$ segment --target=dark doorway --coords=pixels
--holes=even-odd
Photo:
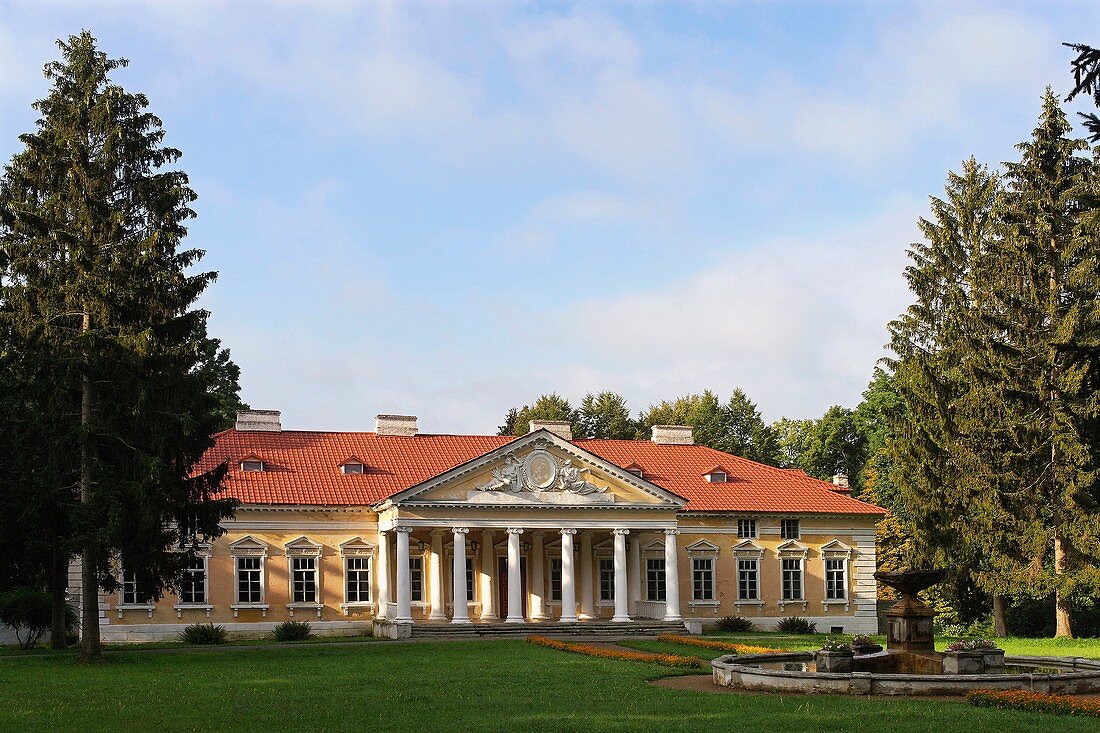
[[[499,615],[502,621],[508,616],[508,562],[507,557],[498,557],[497,579]],[[520,563],[521,589],[522,617],[527,618],[527,557],[520,556]]]

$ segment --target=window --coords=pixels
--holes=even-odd
[[[552,558],[550,562],[550,601],[562,601],[562,560],[559,558]]]
[[[347,475],[356,474],[365,474],[365,467],[363,463],[355,461],[351,461],[343,464],[341,467],[343,474]]]
[[[756,520],[752,518],[740,518],[737,525],[739,538],[756,538],[757,536]]]
[[[409,561],[410,563],[410,600],[413,602],[423,602],[423,562],[421,557],[411,557]]]
[[[708,482],[717,483],[725,483],[728,479],[727,472],[720,470],[714,470],[707,474],[706,478]]]
[[[151,598],[144,588],[139,584],[136,573],[128,572],[123,571],[122,594],[122,605],[144,605],[151,603]]]
[[[781,519],[781,539],[799,539],[800,535],[800,523],[798,519]]]
[[[754,600],[759,600],[759,560],[755,558],[738,558],[738,599],[743,601]]]
[[[291,557],[292,567],[292,601],[296,603],[317,603],[317,557],[312,557]]]
[[[715,601],[714,588],[714,559],[710,557],[696,557],[691,559],[692,565],[692,601]]]
[[[627,470],[634,475],[640,478],[644,477],[644,470],[639,467],[628,468]]]
[[[473,559],[468,557],[465,561],[465,569],[466,591],[467,601],[472,602],[475,600],[474,591],[474,568]]]
[[[646,578],[647,600],[652,601],[662,601],[666,600],[665,591],[665,562],[664,558],[646,558]]]
[[[803,600],[802,581],[802,558],[782,558],[782,597],[784,601],[796,601]]]
[[[262,603],[262,589],[261,566],[262,558],[258,557],[237,557],[237,603],[242,604],[255,604]]]
[[[825,563],[826,585],[826,600],[846,600],[846,595],[847,579],[846,560],[842,558],[826,558]]]
[[[203,604],[207,603],[206,582],[206,558],[200,556],[192,559],[186,569],[182,580],[180,592],[180,603],[185,604]]]
[[[369,557],[346,557],[345,562],[346,590],[346,603],[366,603],[371,601],[371,562]]]
[[[614,559],[606,556],[599,558],[599,583],[600,601],[614,601]]]
[[[249,459],[241,461],[241,472],[262,472],[264,469],[264,464],[262,460],[258,459]]]

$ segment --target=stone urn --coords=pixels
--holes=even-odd
[[[854,651],[846,651],[818,650],[815,654],[816,668],[818,672],[852,673],[853,669]]]

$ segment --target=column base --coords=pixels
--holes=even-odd
[[[525,623],[526,621],[523,617],[509,617],[505,619],[505,623]]]
[[[395,624],[413,624],[414,622],[413,617],[395,617],[390,621]]]
[[[500,621],[499,617],[495,615],[489,615],[485,616],[479,617],[479,621],[487,623],[496,623]]]
[[[633,620],[628,616],[615,616],[610,620],[613,622],[625,623],[626,622],[630,622]]]
[[[462,625],[470,624],[473,622],[468,618],[462,618],[456,619],[452,618],[450,621],[451,624]]]
[[[575,616],[567,617],[563,616],[558,619],[558,622],[565,623],[576,623],[579,619]]]
[[[591,621],[597,619],[595,615],[581,612],[583,613],[578,614],[578,619],[582,621]]]
[[[429,615],[428,620],[434,622],[439,622],[446,621],[447,617],[441,613],[439,614],[433,614]]]
[[[680,615],[665,615],[662,620],[666,622],[678,622],[683,620]]]

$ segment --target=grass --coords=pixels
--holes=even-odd
[[[235,639],[219,645],[192,645],[177,641],[166,641],[104,644],[103,649],[110,651],[154,650],[167,649],[214,649],[228,647],[250,647],[277,644],[328,644],[354,642],[370,642],[383,640],[369,635],[344,637],[318,636],[287,642],[278,642],[269,635],[262,638],[252,639]],[[44,656],[74,656],[79,652],[76,647],[65,650],[54,650],[42,644],[26,651],[14,645],[0,646],[0,657],[29,655]]]
[[[122,652],[108,655],[103,663],[84,665],[68,657],[46,656],[0,660],[0,731],[104,730],[151,729],[159,731],[324,729],[490,731],[695,731],[704,729],[809,733],[856,729],[863,731],[966,733],[976,730],[1074,732],[1095,730],[1095,721],[968,706],[964,702],[811,696],[712,694],[650,686],[648,680],[677,673],[650,663],[614,661],[569,654],[515,640],[494,641],[354,644],[346,646],[290,645],[276,649],[253,648],[225,654],[184,651],[177,653]]]

